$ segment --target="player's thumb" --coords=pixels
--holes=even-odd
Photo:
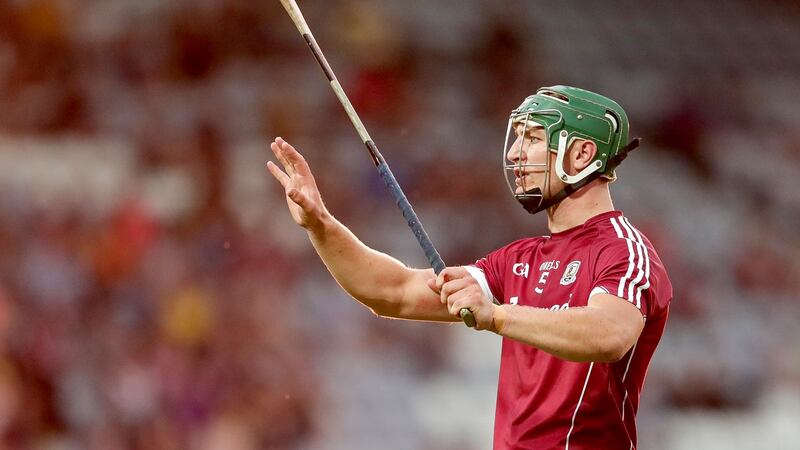
[[[435,278],[431,278],[427,280],[427,285],[432,291],[438,295],[440,294],[440,288],[437,284],[437,280]]]

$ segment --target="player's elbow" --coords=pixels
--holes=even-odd
[[[615,336],[609,336],[606,338],[598,341],[598,347],[596,350],[596,355],[595,362],[614,363],[620,361],[627,354],[631,347],[627,339],[621,336],[617,335]]]
[[[618,362],[626,356],[637,341],[643,327],[643,323],[638,313],[634,316],[627,317],[623,320],[616,316],[611,316],[604,314],[601,319],[595,323],[595,332],[592,341],[595,345],[597,352],[597,356],[596,361],[610,363]]]
[[[359,295],[357,296],[350,292],[350,296],[369,310],[375,315],[381,317],[397,317],[399,308],[396,302],[390,301],[384,298],[370,297]]]
[[[379,302],[374,302],[368,307],[372,313],[379,317],[388,318],[397,318],[401,317],[401,311],[399,305],[389,302],[381,301]]]
[[[383,289],[377,292],[365,292],[347,291],[350,296],[367,308],[376,316],[394,318],[401,317],[402,311],[402,304],[400,296],[395,290]]]
[[[407,305],[404,303],[399,295],[392,292],[390,296],[389,294],[376,297],[362,298],[358,300],[377,316],[387,318],[405,318],[406,314]]]

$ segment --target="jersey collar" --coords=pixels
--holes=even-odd
[[[553,239],[563,239],[574,235],[583,230],[587,229],[596,224],[614,217],[619,217],[623,215],[622,211],[616,210],[601,213],[590,218],[582,224],[560,232],[551,233],[550,238]]]

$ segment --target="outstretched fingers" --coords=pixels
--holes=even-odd
[[[279,136],[269,146],[280,164],[271,161],[267,162],[267,169],[281,184],[284,188],[287,204],[293,220],[299,225],[309,230],[317,227],[325,216],[326,212],[318,191],[311,171],[302,155]]]
[[[270,161],[267,162],[267,167],[270,172],[281,184],[285,190],[285,194],[288,198],[302,209],[307,211],[311,206],[307,196],[299,189],[292,185],[291,178],[282,171],[280,169],[277,165]]]
[[[292,165],[286,157],[285,150],[281,144],[285,142],[279,136],[275,141],[270,144],[270,148],[284,168],[284,169],[289,176],[293,175],[295,171]]]
[[[289,176],[285,173],[275,164],[271,161],[267,161],[267,168],[269,171],[278,181],[285,189],[289,186],[291,181]]]
[[[310,170],[304,157],[290,144],[280,137],[277,137],[275,142],[277,143],[282,153],[282,155],[291,166],[293,171],[301,175],[310,175]]]

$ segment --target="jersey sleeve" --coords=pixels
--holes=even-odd
[[[472,266],[483,274],[486,286],[489,290],[489,296],[494,302],[499,304],[503,303],[504,296],[503,289],[503,279],[502,274],[504,274],[507,262],[504,249],[500,249],[490,253],[485,257],[479,260]],[[470,272],[481,284],[481,280],[477,277],[481,274],[474,273],[471,269]]]
[[[650,279],[651,271],[650,250],[643,242],[625,237],[620,237],[609,242],[601,247],[596,260],[593,284],[590,296],[602,292],[614,295],[630,302],[636,306],[645,317],[651,314],[653,305]]]

